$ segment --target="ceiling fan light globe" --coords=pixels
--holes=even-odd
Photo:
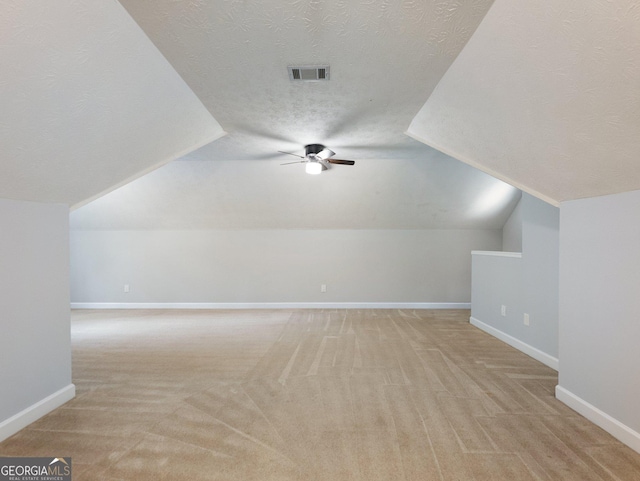
[[[316,161],[311,161],[313,162],[308,162],[305,167],[305,170],[307,174],[316,175],[321,173],[322,171],[322,164]]]

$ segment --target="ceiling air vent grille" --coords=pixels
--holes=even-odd
[[[288,66],[289,77],[291,81],[322,81],[329,80],[329,65],[315,65],[313,66]]]

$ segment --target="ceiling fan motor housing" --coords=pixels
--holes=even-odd
[[[316,155],[325,149],[325,146],[321,144],[310,144],[305,146],[305,155],[306,157],[310,155]]]

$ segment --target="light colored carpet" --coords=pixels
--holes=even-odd
[[[555,399],[556,372],[469,325],[469,311],[353,310],[245,311],[75,311],[72,316],[73,376],[79,395],[72,401],[0,444],[0,455],[45,456],[72,456],[75,481],[124,480],[369,480],[640,480],[640,456]]]

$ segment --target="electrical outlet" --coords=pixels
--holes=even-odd
[[[525,326],[529,326],[530,324],[529,314],[525,313],[523,317],[523,321]]]
[[[124,292],[126,293],[130,292],[130,288],[129,284],[124,284]]]
[[[503,305],[501,307],[501,314],[503,317],[506,316],[506,307],[507,306]]]
[[[320,290],[322,293],[326,293],[327,289],[327,288],[326,284],[321,284],[321,286]]]

